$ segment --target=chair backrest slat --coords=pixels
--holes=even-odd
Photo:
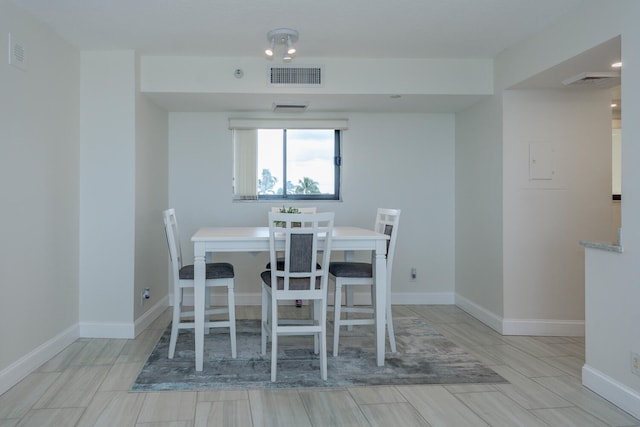
[[[391,283],[393,259],[394,255],[398,233],[399,221],[401,210],[399,209],[392,209],[380,208],[377,210],[376,221],[374,227],[375,231],[389,235],[391,237],[387,242],[387,275],[388,283]]]
[[[276,291],[302,291],[313,292],[322,290],[326,292],[328,277],[328,270],[333,229],[334,213],[298,214],[274,212],[269,212],[268,217],[270,233],[269,232],[270,259],[271,265],[277,265],[278,254],[284,254],[284,269],[271,268],[271,276],[272,288]],[[318,264],[320,268],[316,268]]]
[[[176,217],[175,210],[172,208],[164,211],[163,216],[165,226],[165,230],[171,262],[172,274],[174,276],[174,280],[177,280],[179,276],[179,271],[183,265],[183,261]]]

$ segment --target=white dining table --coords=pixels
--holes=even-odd
[[[219,252],[269,252],[269,227],[205,227],[198,229],[191,239],[194,245],[194,295],[195,341],[196,371],[203,371],[205,303],[205,274],[206,254]],[[364,228],[345,226],[336,226],[333,231],[332,244],[332,251],[373,251],[374,257],[373,268],[375,280],[375,311],[376,361],[378,366],[384,366],[385,350],[385,342],[387,281],[386,264],[386,247],[389,236]]]

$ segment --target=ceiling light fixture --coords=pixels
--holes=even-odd
[[[622,66],[622,62],[616,62],[610,65],[612,66],[610,67],[615,68],[621,68]]]
[[[287,62],[292,60],[296,50],[294,43],[298,41],[299,36],[297,31],[289,28],[280,28],[269,31],[267,34],[267,39],[271,46],[264,51],[266,55],[270,60],[274,57],[277,46],[283,45],[283,55],[282,57],[283,61]]]

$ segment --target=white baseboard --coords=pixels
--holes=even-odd
[[[169,297],[165,296],[152,307],[148,310],[134,322],[135,336],[137,336],[144,330],[159,316],[167,309],[169,302]]]
[[[585,321],[560,320],[554,319],[503,319],[503,335],[518,335],[541,336],[572,336],[581,337],[585,336]]]
[[[455,304],[455,300],[454,293],[450,292],[436,292],[420,293],[416,292],[414,293],[392,293],[391,300],[392,305],[451,305]]]
[[[455,294],[455,305],[463,310],[483,323],[501,334],[503,333],[503,319],[499,316],[479,305],[465,298],[458,294]]]
[[[577,336],[581,337],[585,335],[585,321],[581,321],[550,319],[514,319],[504,318],[465,298],[458,294],[455,294],[455,304],[462,309],[485,324],[503,335],[544,336]]]
[[[640,418],[640,393],[613,379],[599,371],[585,364],[582,369],[582,381],[583,385],[630,414],[636,418]]]
[[[60,352],[79,338],[79,326],[76,324],[47,341],[13,363],[0,372],[0,395],[8,390],[28,375]],[[7,343],[2,344],[7,346]]]

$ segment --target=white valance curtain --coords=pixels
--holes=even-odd
[[[263,119],[229,118],[229,127],[233,132],[234,154],[233,199],[238,200],[257,200],[257,178],[258,172],[257,167],[258,129],[332,129],[343,130],[348,129],[348,119]]]
[[[344,130],[348,129],[348,119],[265,119],[229,118],[229,129],[239,130],[260,129],[331,129]]]

